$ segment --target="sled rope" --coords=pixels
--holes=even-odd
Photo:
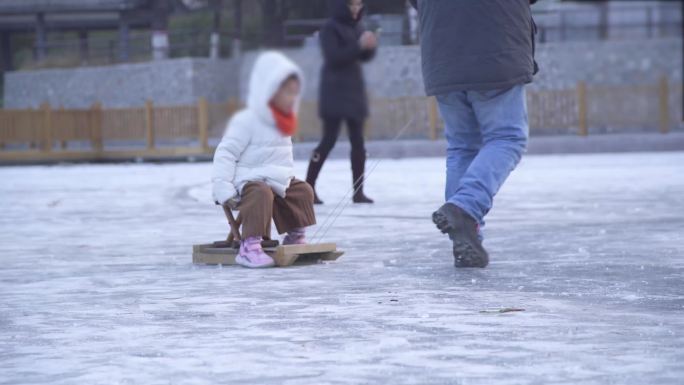
[[[384,159],[381,158],[376,160],[364,177],[363,175],[353,182],[352,188],[346,191],[346,193],[333,209],[326,217],[312,237],[312,243],[319,244],[339,217],[350,204],[352,200],[349,200],[350,194],[355,195],[360,190],[361,186],[359,182],[365,177],[366,182],[370,177],[378,166]],[[397,141],[411,124],[412,124],[415,119],[414,115],[390,141],[390,143]],[[324,232],[316,240],[317,235],[322,231]]]

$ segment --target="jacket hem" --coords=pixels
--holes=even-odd
[[[453,84],[429,87],[426,87],[426,94],[429,96],[433,96],[447,94],[452,92],[465,91],[484,91],[509,88],[518,85],[531,83],[533,80],[533,75],[529,74],[524,75],[510,80],[500,82],[482,83],[475,83]]]

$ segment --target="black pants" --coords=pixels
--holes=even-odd
[[[307,182],[314,187],[320,171],[331,150],[335,145],[341,129],[342,123],[345,121],[348,129],[348,134],[351,144],[351,159],[352,173],[356,195],[363,195],[363,187],[366,156],[366,152],[363,134],[363,120],[357,119],[326,118],[324,121],[324,132],[322,140],[314,151],[312,155],[307,174]]]
[[[358,119],[326,118],[322,121],[324,130],[322,139],[315,151],[314,156],[318,155],[323,163],[335,145],[339,136],[343,122],[346,122],[349,138],[351,145],[351,156],[352,160],[364,157],[366,152],[363,134],[363,121]]]

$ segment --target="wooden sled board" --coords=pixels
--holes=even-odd
[[[278,267],[285,267],[293,265],[314,264],[320,261],[332,261],[336,260],[343,255],[342,251],[337,250],[336,244],[331,243],[318,244],[276,246],[275,248],[264,248],[264,251],[274,259]],[[197,264],[218,265],[234,265],[237,254],[237,249],[231,248],[218,248],[211,244],[193,245],[193,263]]]

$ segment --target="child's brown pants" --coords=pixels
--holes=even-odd
[[[242,238],[255,237],[261,237],[270,238],[271,224],[271,218],[275,223],[278,233],[282,234],[295,229],[314,225],[316,222],[313,204],[314,199],[313,190],[309,184],[300,180],[293,179],[289,187],[286,191],[286,198],[274,194],[270,186],[263,182],[249,182],[244,186],[239,206],[240,214],[242,221]]]

